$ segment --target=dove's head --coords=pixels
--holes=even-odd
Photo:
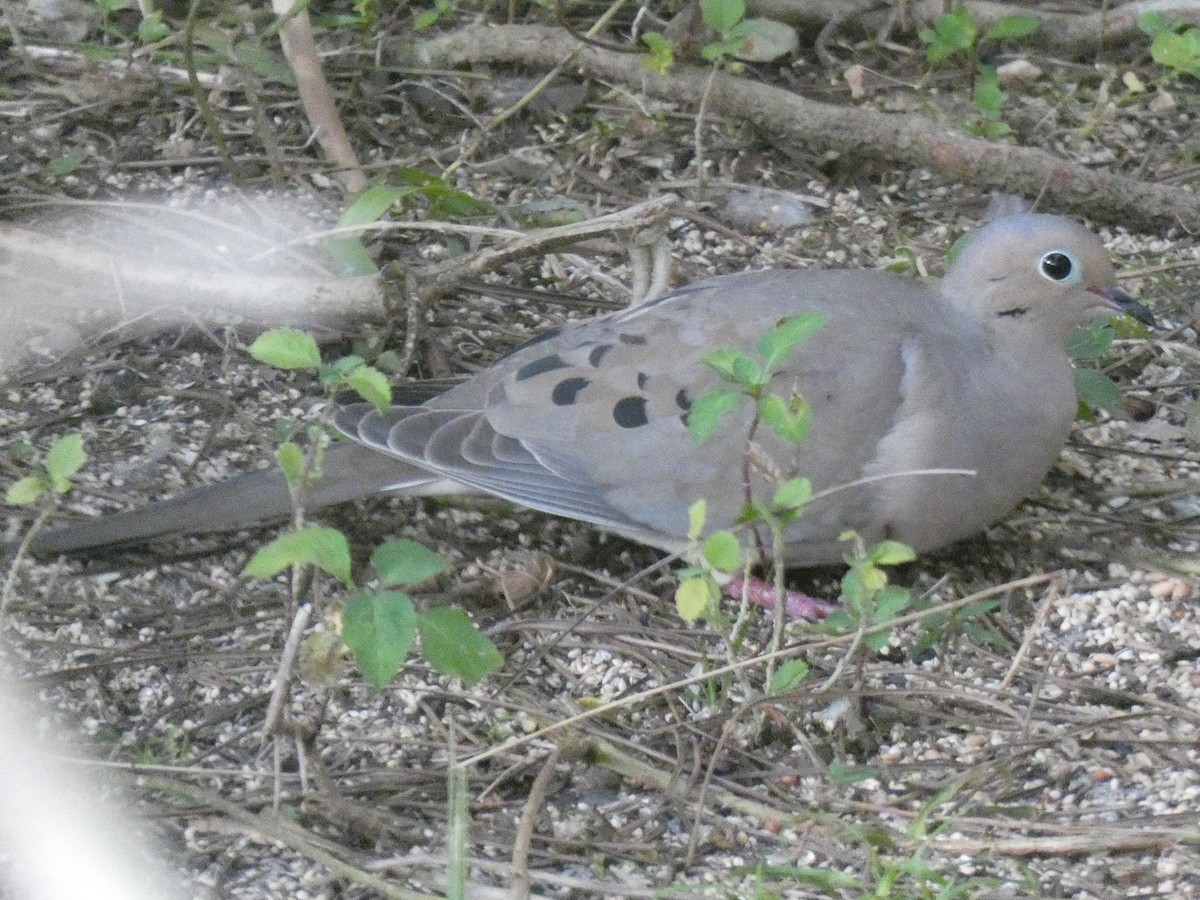
[[[1042,214],[1024,213],[995,219],[969,236],[949,267],[941,289],[951,302],[992,330],[1026,332],[1065,342],[1075,328],[1105,314],[1128,314],[1153,327],[1154,321],[1149,311],[1116,286],[1115,273],[1107,252],[1096,235],[1072,219]]]

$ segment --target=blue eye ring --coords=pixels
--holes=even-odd
[[[1070,251],[1063,249],[1057,249],[1046,252],[1040,259],[1038,265],[1039,274],[1050,281],[1059,284],[1079,284],[1082,280],[1082,270],[1075,256]]]

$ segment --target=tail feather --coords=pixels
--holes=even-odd
[[[36,535],[30,546],[36,555],[81,552],[105,547],[138,544],[160,536],[229,531],[290,517],[293,505],[285,479],[277,468],[243,474],[227,481],[191,490],[177,497],[111,515],[82,520]],[[416,494],[427,493],[439,480],[422,469],[352,442],[335,444],[325,455],[322,477],[309,488],[304,500],[306,509],[322,508],[381,492],[406,490]]]

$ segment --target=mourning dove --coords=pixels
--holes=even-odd
[[[694,398],[722,383],[702,359],[715,348],[751,348],[781,318],[816,310],[828,318],[813,339],[798,345],[769,388],[788,397],[798,388],[812,408],[808,439],[792,445],[758,428],[757,449],[785,476],[807,476],[815,491],[853,484],[814,501],[785,534],[786,562],[807,566],[841,561],[843,531],[854,528],[868,543],[891,537],[924,552],[966,537],[1002,517],[1038,486],[1066,442],[1077,405],[1066,345],[1072,330],[1101,314],[1127,313],[1151,324],[1149,312],[1114,285],[1114,270],[1099,239],[1074,220],[1027,212],[996,219],[971,235],[938,285],[869,270],[762,271],[710,278],[623,312],[556,329],[426,403],[379,412],[367,404],[344,407],[335,421],[351,441],[333,446],[306,502],[313,508],[384,491],[426,495],[466,491],[488,493],[534,509],[582,521],[671,552],[687,544],[689,506],[703,497],[712,529],[736,523],[745,501],[742,470],[754,409],[744,402],[704,444],[693,441],[686,424]],[[287,515],[292,507],[281,475],[263,470],[126,513],[81,522],[41,535],[32,544],[39,553],[67,552],[175,533],[228,529]],[[752,466],[752,491],[769,498],[772,485]],[[965,470],[975,474],[930,474],[927,470]]]

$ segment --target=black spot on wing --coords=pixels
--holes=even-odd
[[[688,394],[686,389],[680,389],[675,396],[675,403],[681,410],[688,411],[691,409],[693,401]]]
[[[613,348],[613,344],[599,344],[589,352],[588,359],[589,364],[593,367],[599,367],[605,355]]]
[[[642,372],[637,373],[637,385],[640,390],[644,390],[648,381],[648,376]]]
[[[613,406],[613,419],[619,427],[630,429],[639,427],[649,424],[646,409],[647,401],[645,397],[632,396],[621,399]]]
[[[519,382],[547,372],[567,367],[569,364],[562,359],[557,353],[533,361],[519,368],[515,375],[515,379]]]
[[[564,379],[556,384],[551,393],[551,400],[557,406],[567,406],[572,405],[577,401],[579,393],[590,384],[590,380],[582,377],[573,377]]]
[[[649,341],[645,336],[621,333],[617,335],[618,342],[631,346],[640,346],[644,345]]]

